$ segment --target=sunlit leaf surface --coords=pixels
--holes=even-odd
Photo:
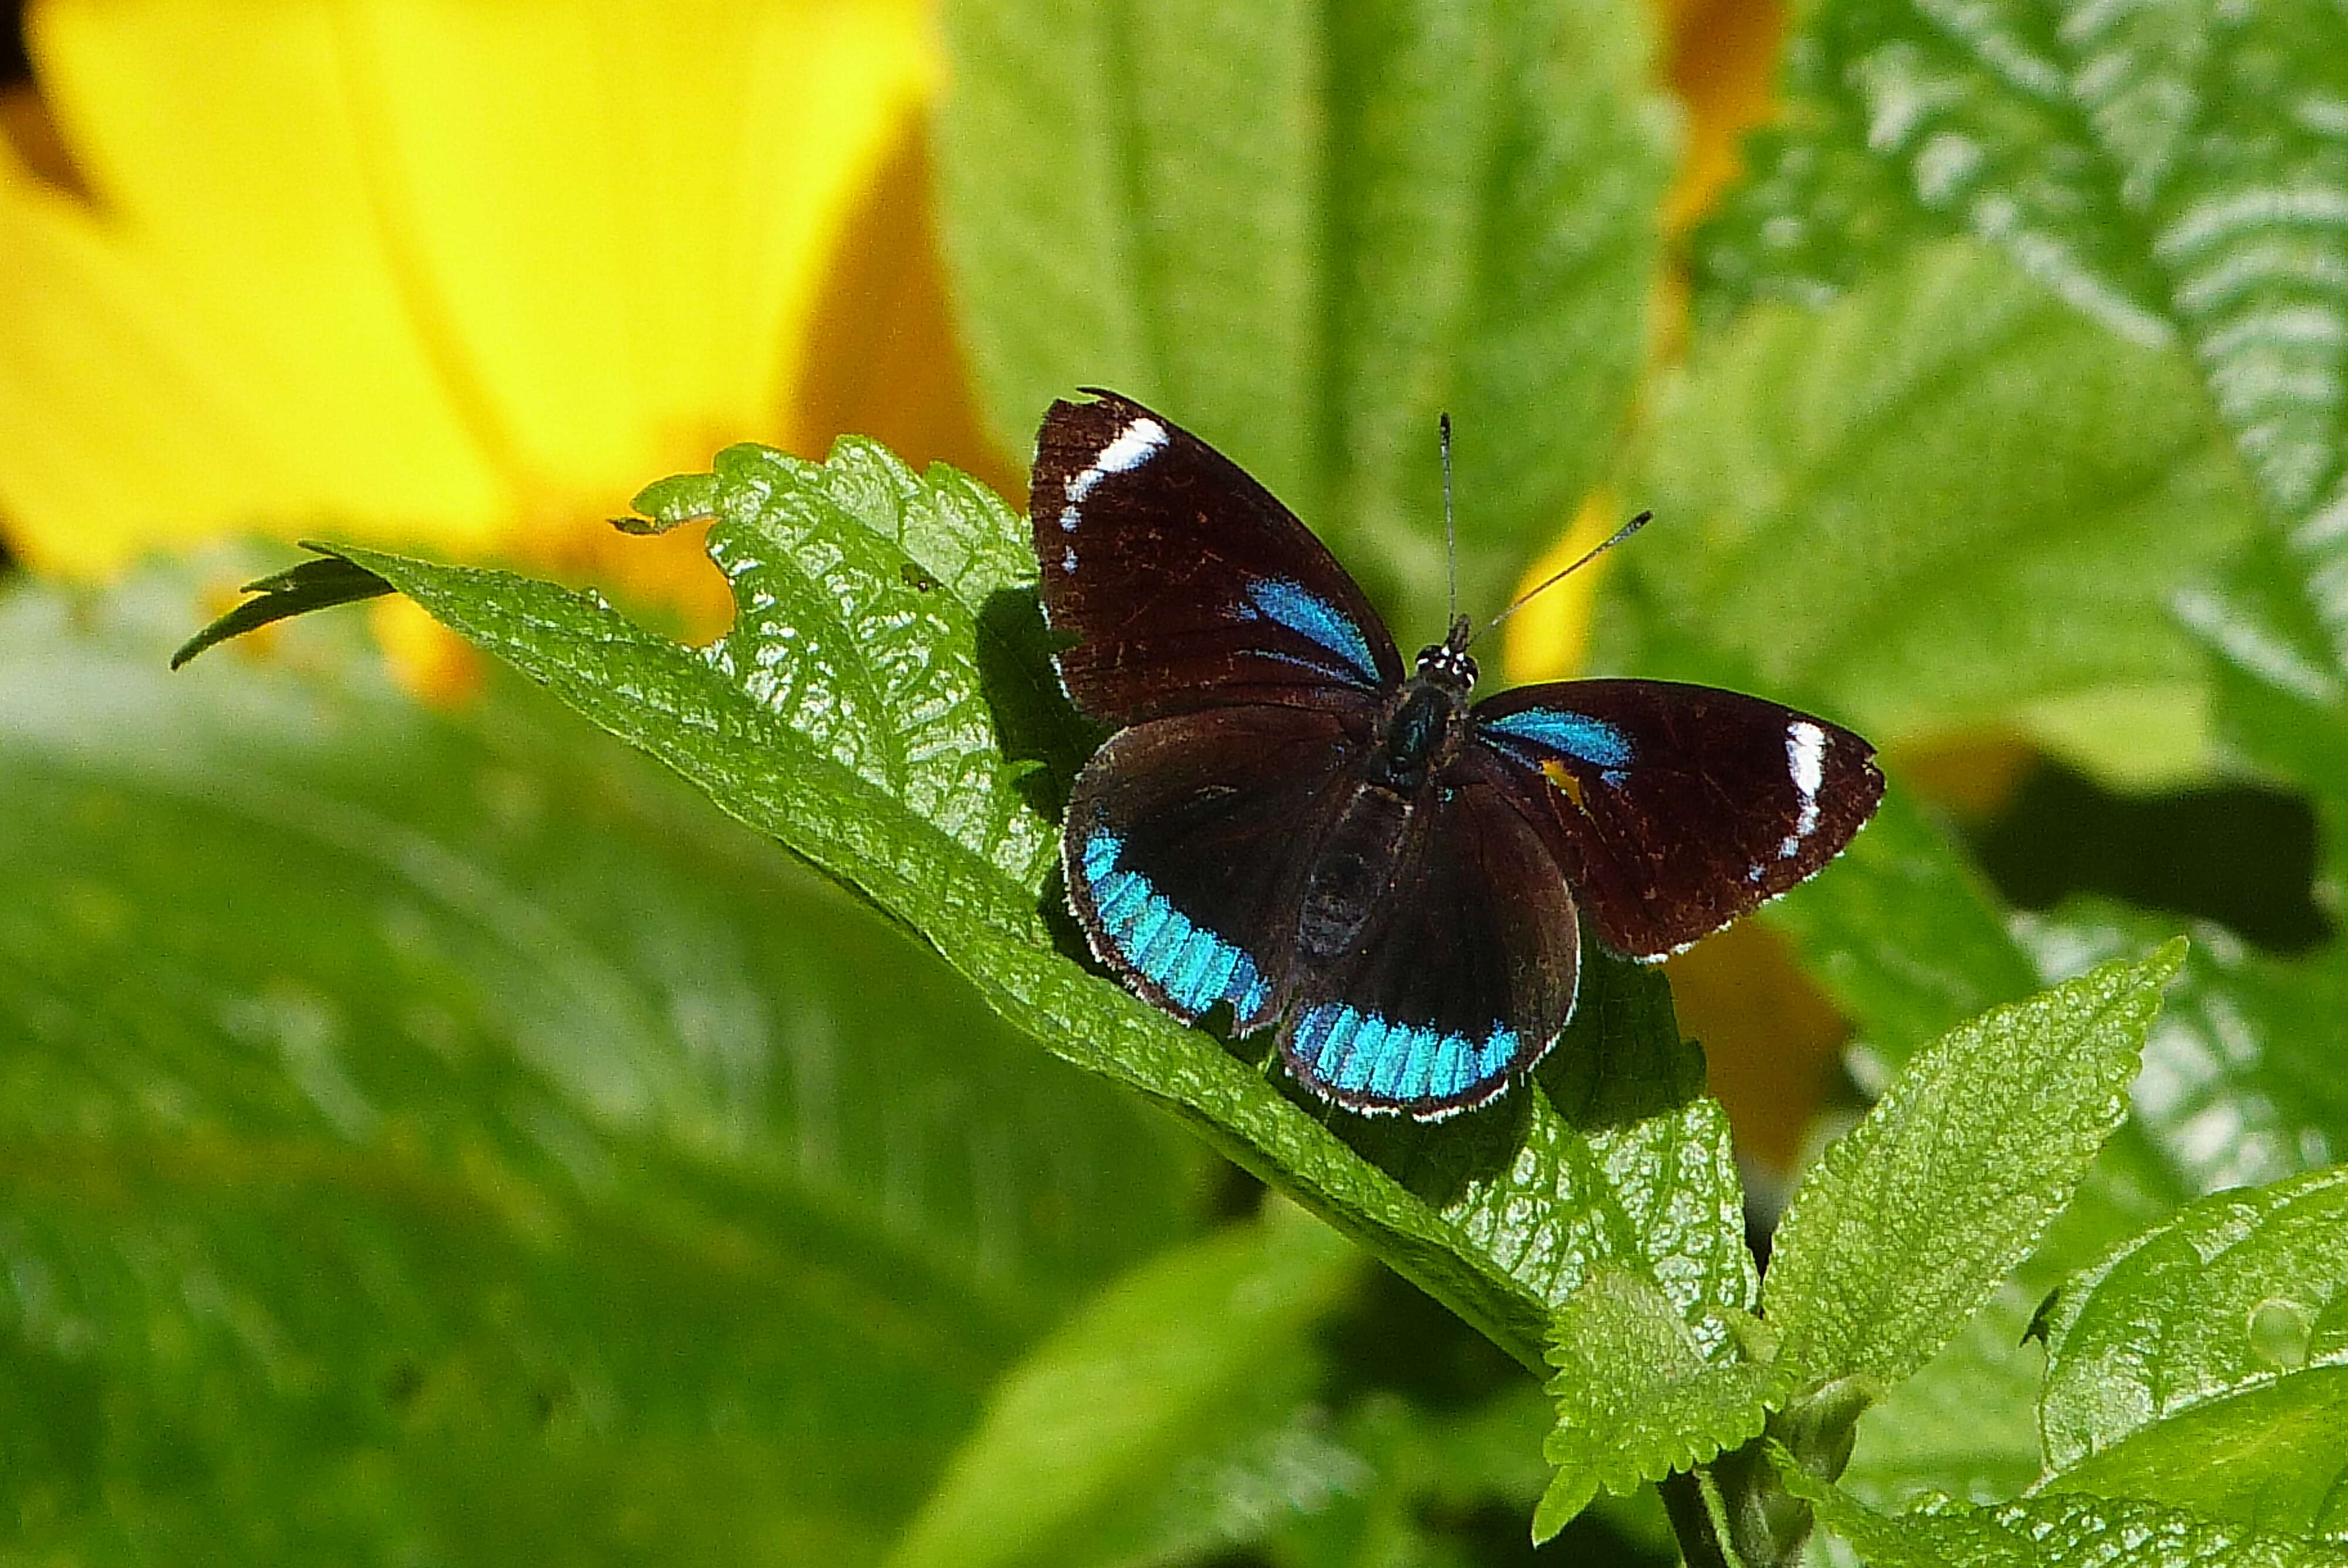
[[[2144,1235],[2067,1286],[2049,1323],[2049,1366],[2040,1414],[2054,1489],[2157,1501],[2271,1531],[2338,1534],[2343,1523],[2343,1460],[2348,1443],[2348,1171],[2335,1167],[2258,1190],[2213,1194]]]
[[[1808,1379],[1861,1377],[1885,1389],[1910,1375],[1946,1343],[2035,1244],[2127,1111],[2126,1091],[2158,1005],[2159,987],[2184,958],[2180,942],[2137,962],[2115,962],[2029,1000],[1993,1010],[1919,1052],[1858,1127],[1837,1142],[1807,1173],[1777,1233],[1763,1302],[1790,1368]]]
[[[1019,528],[999,501],[947,469],[918,480],[869,444],[848,443],[822,466],[740,447],[712,476],[664,482],[643,497],[657,521],[716,514],[713,550],[736,582],[743,612],[724,643],[699,652],[647,634],[592,598],[502,573],[438,566],[355,549],[345,552],[606,727],[673,765],[730,812],[774,836],[921,935],[1006,1019],[1065,1058],[1172,1107],[1243,1163],[1370,1246],[1529,1366],[1538,1364],[1548,1312],[1598,1266],[1644,1274],[1694,1322],[1712,1305],[1748,1308],[1756,1286],[1724,1117],[1701,1091],[1700,1057],[1679,1039],[1659,977],[1594,957],[1575,1021],[1538,1076],[1491,1111],[1445,1123],[1365,1122],[1296,1098],[1203,1030],[1184,1029],[1071,960],[1056,888],[1039,886],[1049,847],[1034,804],[1066,785],[1038,666],[1003,655],[1036,645],[1034,601],[1004,581]],[[898,745],[908,732],[932,737],[917,751]]]

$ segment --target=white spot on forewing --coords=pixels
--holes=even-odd
[[[1137,466],[1152,453],[1166,444],[1168,438],[1165,427],[1154,419],[1144,417],[1137,420],[1115,439],[1097,461],[1095,466],[1106,473],[1121,473]]]
[[[1065,573],[1073,575],[1076,569],[1076,551],[1071,547],[1065,550],[1062,559],[1062,568]]]
[[[1816,723],[1806,720],[1797,720],[1787,729],[1787,748],[1790,774],[1797,791],[1814,808],[1815,798],[1823,783],[1824,731]]]
[[[1817,796],[1823,784],[1823,757],[1826,736],[1819,725],[1807,720],[1797,720],[1787,727],[1786,745],[1789,776],[1798,796],[1798,814],[1793,833],[1781,842],[1779,858],[1790,858],[1797,852],[1800,841],[1815,829],[1820,817]]]
[[[1107,476],[1127,472],[1137,467],[1165,445],[1169,437],[1163,425],[1147,416],[1136,419],[1114,437],[1089,466],[1071,476],[1065,485],[1067,501],[1081,504]]]
[[[1081,509],[1074,504],[1063,508],[1059,519],[1061,528],[1066,532],[1075,532],[1081,522]]]

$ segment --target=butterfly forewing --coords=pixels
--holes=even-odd
[[[1437,1117],[1487,1102],[1540,1058],[1570,1016],[1577,981],[1579,937],[1572,898],[1544,836],[1525,816],[1501,775],[1506,762],[1470,752],[1415,807],[1408,833],[1357,944],[1324,967],[1299,966],[1298,994],[1281,1040],[1290,1071],[1326,1097],[1358,1111]]]
[[[1607,680],[1538,685],[1499,692],[1473,710],[1478,733],[1498,754],[1519,764],[1517,791],[1531,818],[1545,826],[1559,861],[1607,946],[1628,955],[1653,958],[1680,949],[1814,875],[1839,852],[1875,810],[1883,788],[1869,743],[1848,730],[1772,702],[1717,689],[1661,682]]]
[[[1051,626],[1077,639],[1056,658],[1069,696],[1090,716],[1117,724],[1224,703],[1313,703],[1333,685],[1369,691],[1402,679],[1403,666],[1390,637],[1357,587],[1325,548],[1271,493],[1205,443],[1133,401],[1101,392],[1093,403],[1056,402],[1043,423],[1031,485],[1031,522],[1041,573],[1040,598]]]

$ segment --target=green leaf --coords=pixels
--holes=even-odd
[[[1041,1057],[895,931],[623,748],[505,678],[458,713],[417,707],[334,626],[293,626],[266,658],[217,658],[176,677],[163,668],[195,585],[159,572],[89,598],[14,584],[0,609],[0,1448],[9,1477],[11,1546],[97,1560],[365,1561],[389,1542],[438,1563],[533,1560],[732,1562],[778,1541],[826,1563],[873,1560],[977,1412],[991,1380],[1073,1300],[1192,1224],[1190,1154],[1129,1099]]]
[[[2182,1510],[2136,1501],[2110,1501],[2076,1496],[2049,1495],[1989,1508],[1934,1498],[1895,1518],[1874,1512],[1837,1488],[1810,1476],[1780,1450],[1774,1457],[1787,1489],[1811,1503],[1821,1524],[1854,1547],[1873,1568],[2071,1568],[2089,1563],[2099,1568],[2330,1568],[2348,1562],[2348,1552],[2332,1543],[2261,1533]]]
[[[1601,1489],[1618,1496],[1707,1461],[1760,1434],[1770,1407],[1784,1400],[1789,1381],[1779,1367],[1740,1359],[1735,1340],[1722,1337],[1706,1347],[1654,1285],[1636,1276],[1611,1271],[1594,1276],[1567,1301],[1556,1318],[1548,1358],[1556,1373],[1548,1389],[1557,1404],[1558,1421],[1542,1451],[1558,1469],[1533,1517],[1533,1539],[1546,1542],[1583,1510]],[[1732,1327],[1728,1322],[1715,1322],[1715,1336]]]
[[[1864,1120],[1808,1170],[1777,1233],[1764,1295],[1766,1317],[1781,1336],[1785,1364],[1807,1381],[1857,1376],[1887,1389],[1914,1371],[1943,1346],[2024,1257],[2065,1204],[2127,1109],[2126,1091],[2159,1001],[2159,988],[2184,959],[2179,941],[2138,962],[2113,963],[2024,1002],[2000,1008],[1947,1035],[1913,1059]]]
[[[997,500],[950,471],[917,480],[874,447],[851,442],[826,466],[737,447],[707,486],[660,490],[653,503],[713,510],[712,548],[736,582],[745,610],[726,641],[705,656],[646,634],[593,599],[506,574],[347,550],[447,623],[696,783],[726,810],[780,841],[922,936],[1005,1018],[1062,1056],[1177,1111],[1235,1159],[1363,1243],[1531,1367],[1550,1312],[1596,1266],[1649,1274],[1692,1321],[1708,1306],[1750,1309],[1756,1289],[1725,1117],[1703,1091],[1701,1055],[1680,1040],[1662,977],[1592,954],[1575,1020],[1530,1086],[1489,1112],[1437,1125],[1365,1122],[1297,1102],[1205,1031],[1185,1029],[1076,963],[1054,933],[1061,896],[1037,885],[1051,857],[1052,771],[1019,773],[1004,750],[1048,759],[1050,746],[1020,746],[1022,732],[1062,733],[1036,705],[1049,666],[1016,656],[1036,626],[1028,591],[1004,583],[1021,530]]]
[[[2044,1361],[2043,1348],[2024,1336],[2041,1292],[2007,1282],[1928,1363],[1868,1409],[1857,1423],[1855,1448],[1838,1484],[1855,1499],[1878,1510],[1904,1506],[1928,1492],[1940,1491],[1974,1503],[2007,1502],[2035,1484],[2044,1470],[2035,1411]]]
[[[2336,664],[2337,643],[2302,590],[2299,564],[2275,541],[2260,540],[2222,574],[2178,596],[2177,609],[2181,620],[2208,651],[2215,682],[2217,723],[2225,740],[2252,765],[2289,781],[2312,797],[2322,823],[2326,869],[2335,881],[2348,875],[2348,680]]]
[[[2146,1071],[2133,1089],[2135,1116],[2107,1147],[2088,1194],[2114,1207],[2117,1227],[2068,1250],[2056,1272],[2081,1266],[2185,1199],[2219,1186],[2273,1180],[2301,1171],[2348,1139],[2348,1098],[2333,1066],[2332,1037],[2348,1000],[2337,947],[2305,960],[2260,954],[2222,930],[2204,925],[2165,999],[2161,1023],[2147,1040]],[[1968,1015],[2151,946],[2175,933],[2178,920],[2102,900],[2069,902],[2053,916],[2019,917],[2003,907],[1949,836],[1897,790],[1849,851],[1797,895],[1770,906],[1759,917],[1789,937],[1828,993],[1857,1026],[1858,1071],[1869,1085],[1885,1081],[1920,1044]],[[2228,1136],[2209,1137],[2213,1118],[2226,1118]]]
[[[2044,1468],[2035,1413],[2044,1358],[2036,1343],[2021,1344],[2024,1327],[2045,1295],[2199,1194],[2244,1183],[2279,1181],[2304,1171],[2348,1136],[2333,1046],[2343,1009],[2335,948],[2312,960],[2281,960],[2251,951],[2223,931],[2201,926],[2183,966],[2164,990],[2161,1017],[2147,1037],[2128,1120],[2106,1144],[2074,1199],[2009,1285],[1956,1340],[1864,1416],[1845,1486],[1862,1500],[1883,1506],[1931,1488],[1982,1502],[2016,1498]],[[2102,901],[2073,900],[2054,914],[2018,922],[2033,960],[2050,980],[2074,976],[2161,940],[2174,921]],[[1895,985],[1901,976],[1887,967],[1880,979]]]
[[[1320,1369],[1308,1333],[1355,1267],[1359,1255],[1325,1227],[1290,1210],[1165,1254],[1117,1282],[1045,1339],[995,1388],[985,1418],[962,1449],[890,1560],[893,1568],[1088,1563],[1150,1560],[1234,1544],[1261,1533],[1273,1512],[1313,1511],[1360,1476],[1360,1463],[1323,1438],[1317,1460],[1300,1451],[1298,1423]],[[1281,1464],[1279,1481],[1267,1485],[1259,1472],[1267,1457]]]
[[[717,456],[713,487],[693,507],[714,517],[708,551],[736,589],[736,621],[705,656],[716,673],[835,761],[1027,889],[1038,886],[1057,856],[1057,829],[1022,764],[1056,768],[1064,779],[1085,754],[1081,730],[1053,688],[1045,656],[1049,642],[1035,604],[1033,551],[1016,531],[1000,527],[1001,503],[966,477],[941,467],[923,482],[878,444],[849,438],[826,465],[800,462],[768,448],[740,445]]]
[[[1643,353],[1669,137],[1651,90],[1643,9],[1598,0],[1387,0],[1331,7],[1262,0],[1134,10],[1093,0],[976,0],[949,11],[951,82],[936,130],[945,248],[982,398],[1005,449],[1025,454],[1045,406],[1080,385],[1107,385],[1152,403],[1241,462],[1327,538],[1381,604],[1430,617],[1445,592],[1435,416],[1447,407],[1460,429],[1461,586],[1467,605],[1496,608],[1509,579],[1608,464]]]
[[[1646,661],[1659,673],[1756,682],[1756,690],[1811,694],[1881,746],[1999,725],[2019,728],[2113,774],[2172,773],[2199,762],[2198,743],[2182,757],[2157,756],[2129,706],[2099,730],[2085,721],[2092,707],[2147,692],[2172,708],[2203,682],[2202,659],[2165,610],[2176,589],[2215,566],[2254,527],[2256,501],[2201,407],[2185,356],[2118,340],[1992,250],[1961,243],[1922,249],[1821,311],[1761,308],[1714,339],[1661,394],[1633,494],[1675,530],[1678,546],[1636,553],[1624,591],[1661,623],[1700,627],[1706,660]]]
[[[2333,1167],[2261,1189],[2217,1194],[2193,1204],[2066,1286],[2049,1326],[2049,1366],[2040,1409],[2053,1489],[2160,1501],[2256,1527],[2290,1533],[2338,1533],[2348,1522],[2342,1456],[2348,1451],[2348,1168]]]
[[[1955,10],[1917,0],[1828,0],[1809,11],[1790,46],[1785,127],[1755,150],[1753,178],[1699,246],[1702,291],[1716,316],[1757,295],[1813,299],[1882,269],[1928,236],[1968,234],[1997,247],[2120,338],[2181,345],[2197,369],[2203,415],[2231,436],[2310,608],[2338,649],[2344,610],[2333,584],[2348,545],[2343,484],[2348,436],[2348,272],[2341,237],[2348,205],[2348,141],[2333,107],[2348,99],[2348,16],[2318,0],[2278,0],[2243,7],[2211,0],[2150,7],[1992,0]]]
[[[2137,1110],[2105,1144],[2067,1207],[2051,1225],[2035,1250],[1949,1344],[1864,1413],[1858,1426],[1856,1450],[1840,1482],[1854,1495],[1877,1507],[1904,1501],[1932,1490],[1979,1502],[2010,1501],[2035,1483],[2044,1468],[2035,1410],[2045,1362],[2042,1347],[2026,1333],[2039,1307],[2072,1271],[2106,1254],[2116,1243],[2166,1216],[2193,1194],[2168,1144],[2190,1143],[2197,1122],[2148,1119],[2139,1101]],[[2149,1061],[2178,1031],[2178,993],[2190,988],[2182,975],[2163,996],[2163,1015],[2149,1039],[2137,1090],[2155,1074]],[[2204,951],[2198,944],[2188,956],[2188,971]]]
[[[170,656],[170,668],[177,670],[201,652],[221,642],[284,619],[396,592],[388,583],[338,557],[324,556],[245,584],[241,591],[252,595],[180,645]]]

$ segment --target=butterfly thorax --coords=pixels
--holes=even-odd
[[[1457,647],[1462,628],[1455,628],[1453,640],[1421,651],[1415,673],[1389,698],[1379,726],[1379,741],[1368,771],[1371,783],[1406,795],[1415,794],[1430,774],[1438,771],[1457,754],[1464,733],[1468,694],[1478,675],[1475,661]]]

